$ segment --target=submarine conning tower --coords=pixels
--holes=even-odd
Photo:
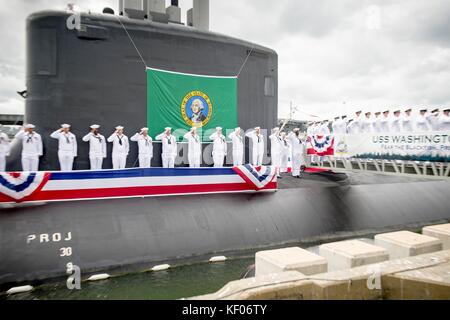
[[[238,79],[238,125],[246,130],[257,125],[263,128],[271,128],[277,124],[277,81],[278,74],[277,55],[275,51],[252,43],[208,31],[209,19],[203,19],[199,13],[205,10],[201,0],[194,2],[194,8],[188,12],[188,26],[178,20],[178,1],[173,1],[164,14],[157,6],[160,1],[133,1],[134,5],[142,2],[142,8],[127,8],[128,1],[120,2],[124,12],[115,13],[109,8],[104,14],[76,13],[69,11],[42,11],[30,15],[27,20],[27,65],[26,82],[28,93],[25,108],[25,122],[36,124],[36,131],[42,135],[44,146],[44,154],[40,160],[40,170],[58,170],[57,141],[48,136],[63,123],[70,123],[78,141],[78,156],[75,160],[74,169],[89,169],[88,144],[80,140],[87,133],[91,124],[100,123],[102,135],[109,136],[117,125],[125,126],[126,134],[130,136],[146,125],[147,113],[147,82],[145,66],[139,53],[148,67],[180,72],[208,75],[236,76],[246,60]],[[8,160],[8,170],[20,170],[20,147],[15,140],[12,155]],[[132,142],[126,167],[132,167],[137,157],[137,146]],[[155,144],[152,166],[161,166],[161,144]],[[108,143],[108,157],[104,162],[104,168],[111,168],[111,145]],[[196,3],[201,8],[196,11]]]

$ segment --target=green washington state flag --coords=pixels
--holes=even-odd
[[[163,132],[165,127],[171,127],[173,131],[179,129],[189,130],[192,126],[200,127],[203,131],[221,126],[224,130],[235,128],[237,124],[237,77],[229,77],[207,76],[179,73],[148,68],[147,73],[147,123],[150,130],[149,134],[153,137]]]

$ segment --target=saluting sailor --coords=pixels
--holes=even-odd
[[[280,155],[280,172],[284,173],[287,172],[288,163],[289,155],[290,157],[291,146],[285,132],[281,132],[280,137],[281,138],[280,143],[281,148]]]
[[[447,108],[443,110],[443,114],[440,116],[439,123],[439,129],[442,131],[450,131],[450,109],[448,108]]]
[[[246,135],[247,137],[251,139],[252,143],[252,165],[255,166],[261,166],[262,164],[265,146],[264,145],[264,137],[261,133],[261,128],[259,127],[255,127],[254,130],[249,131]]]
[[[281,178],[280,172],[281,162],[281,148],[282,140],[280,136],[280,129],[281,128],[277,127],[272,129],[272,133],[269,137],[271,144],[271,164],[276,167],[277,174],[278,178]]]
[[[99,133],[100,125],[95,124],[90,126],[90,132],[81,139],[85,142],[89,142],[89,148],[90,170],[102,170],[103,159],[107,157],[106,150],[106,140],[104,136]]]
[[[0,132],[0,171],[3,172],[6,170],[6,157],[10,155],[10,142],[9,138],[7,134],[3,132]]]
[[[155,139],[162,142],[162,158],[163,168],[174,168],[175,164],[175,159],[178,151],[177,148],[177,144],[175,136],[171,134],[171,127],[166,127],[164,132],[155,137]]]
[[[216,131],[216,132],[212,134],[209,138],[213,143],[213,149],[212,154],[214,163],[214,167],[223,167],[224,163],[224,159],[227,153],[227,144],[225,136],[222,133],[222,128],[217,126]]]
[[[137,133],[130,138],[130,140],[138,143],[138,147],[139,167],[142,168],[151,168],[151,160],[153,156],[153,142],[152,138],[148,134],[149,128],[143,128]]]
[[[433,110],[432,110],[428,117],[428,120],[432,131],[436,131],[440,130],[439,111],[439,109],[437,108]]]
[[[390,132],[390,128],[389,123],[390,119],[389,114],[390,110],[386,110],[384,111],[379,123],[379,127],[380,133],[386,134]]]
[[[362,132],[362,122],[361,115],[362,111],[360,110],[356,112],[352,122],[349,122],[347,129],[348,133],[353,134],[357,134]]]
[[[73,171],[73,166],[74,158],[77,157],[77,143],[76,136],[70,132],[70,124],[62,124],[60,129],[53,132],[50,137],[58,140],[58,155],[60,166],[60,171]]]
[[[290,132],[288,136],[287,136],[289,140],[291,145],[292,155],[291,161],[292,165],[292,175],[297,178],[301,178],[301,168],[304,152],[304,144],[302,139],[300,135],[300,130],[299,128],[295,128],[292,132]]]
[[[373,131],[376,133],[380,133],[381,131],[381,113],[382,112],[379,111],[375,112],[375,118],[373,122]]]
[[[413,119],[411,115],[412,110],[413,109],[409,108],[404,111],[405,113],[402,118],[402,131],[405,132],[410,132],[414,131],[413,124]]]
[[[233,152],[232,150],[233,158],[233,166],[239,166],[243,164],[244,144],[244,139],[242,135],[241,134],[241,129],[242,128],[239,127],[235,128],[236,129],[227,136],[232,140],[232,144]]]
[[[394,115],[390,121],[390,132],[397,133],[401,132],[401,119],[400,114],[401,116],[401,111],[399,110],[395,110],[393,114],[395,114]]]
[[[124,126],[117,126],[115,131],[107,140],[108,142],[113,143],[112,156],[113,169],[124,169],[126,166],[126,162],[129,151],[129,141],[127,136],[123,132]]]
[[[420,132],[425,131],[429,131],[430,130],[430,126],[428,118],[427,109],[425,108],[423,108],[419,110],[419,115],[416,117],[415,122],[415,130],[419,131]]]
[[[371,112],[366,112],[365,115],[364,119],[361,122],[361,132],[364,133],[372,133],[374,130],[374,122],[371,116]]]
[[[201,162],[202,148],[200,137],[197,133],[197,127],[192,127],[190,131],[184,135],[184,140],[185,138],[188,142],[188,156],[189,166],[192,168],[197,168],[201,166]]]
[[[32,124],[27,124],[24,129],[18,132],[15,136],[15,138],[22,140],[22,167],[23,171],[38,171],[39,163],[39,157],[43,155],[43,149],[42,138],[38,133],[34,132],[35,126]]]

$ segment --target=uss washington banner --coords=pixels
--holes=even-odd
[[[208,76],[175,72],[149,68],[147,68],[147,123],[150,130],[148,134],[155,136],[163,132],[165,127],[171,127],[175,130],[180,129],[188,130],[192,127],[198,127],[204,130],[211,129],[219,126],[225,129],[235,128],[237,124],[237,77]]]
[[[428,161],[441,162],[450,162],[450,132],[407,132],[409,133],[383,134],[334,135],[334,156],[339,157],[344,157],[395,160]]]

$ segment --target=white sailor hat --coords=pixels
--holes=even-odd
[[[240,130],[241,128],[240,127],[236,127],[235,130],[236,131]]]
[[[100,125],[94,124],[89,127],[92,129],[96,129],[100,128]]]
[[[216,130],[222,130],[222,127],[216,127]]]
[[[122,126],[118,126],[114,128],[117,130],[122,130],[125,128]]]
[[[61,128],[66,129],[66,128],[70,128],[72,126],[69,124],[61,124]]]
[[[294,128],[293,130],[294,132],[299,131],[301,130],[298,128]]]
[[[255,127],[254,130],[258,130],[262,129],[258,126],[259,127]]]
[[[31,124],[26,124],[25,127],[27,129],[34,129],[35,127],[35,125]]]
[[[192,128],[191,126],[191,131],[197,130],[197,127],[193,126]]]
[[[145,127],[140,129],[142,130],[140,131],[149,131],[149,128]]]
[[[281,129],[278,127],[276,127],[271,130],[273,131],[276,132],[274,131],[278,131]]]
[[[173,129],[170,127],[166,127],[164,130],[166,131],[171,130]]]

